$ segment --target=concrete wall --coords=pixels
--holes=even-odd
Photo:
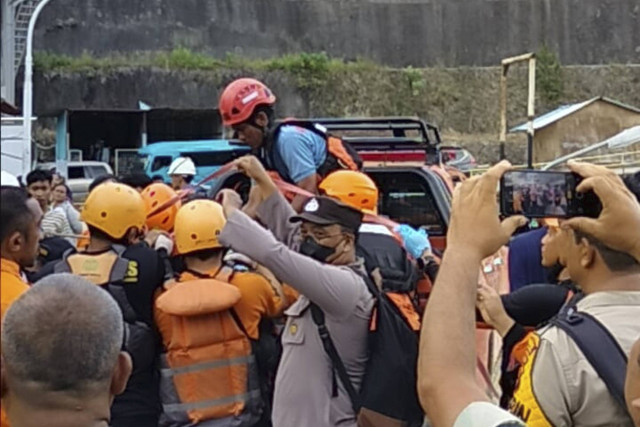
[[[556,158],[570,153],[615,135],[623,130],[633,126],[640,125],[640,114],[603,101],[597,101],[575,113],[548,126],[537,131],[534,137],[534,163],[550,161]]]
[[[271,57],[294,52],[326,52],[331,56],[349,59],[360,57],[393,66],[461,66],[496,65],[504,57],[537,49],[543,42],[559,54],[563,64],[640,63],[640,0],[209,0],[56,0],[45,9],[37,26],[35,48],[75,55],[87,51],[99,55],[118,52],[168,50],[178,46],[222,57],[228,52],[250,57]]]

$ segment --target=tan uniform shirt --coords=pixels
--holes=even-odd
[[[547,326],[529,336],[531,354],[522,368],[511,405],[511,411],[523,417],[529,426],[575,426],[579,427],[602,426],[632,426],[632,422],[626,411],[614,400],[604,383],[570,337],[565,332],[554,326]],[[628,355],[632,345],[640,335],[640,292],[599,292],[588,295],[576,304],[579,311],[589,313],[604,325],[616,340],[624,352]]]
[[[231,215],[219,238],[223,244],[245,254],[271,270],[279,279],[299,291],[303,295],[285,312],[288,316],[282,339],[283,351],[276,380],[272,419],[275,427],[303,427],[356,426],[355,416],[348,395],[338,379],[339,392],[336,398],[332,397],[332,368],[308,309],[309,301],[315,302],[326,313],[326,324],[354,386],[358,389],[362,381],[367,360],[367,342],[370,315],[373,307],[374,300],[362,278],[348,267],[337,267],[321,263],[296,252],[299,245],[297,226],[288,221],[295,213],[281,194],[275,194],[260,205],[258,212],[261,222],[267,226],[272,233],[266,230],[239,211]]]

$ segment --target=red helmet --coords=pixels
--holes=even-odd
[[[276,101],[276,97],[270,89],[260,81],[250,78],[242,78],[234,81],[225,88],[219,100],[219,109],[223,122],[224,126],[231,126],[239,124],[249,119],[257,106],[264,105],[273,105]]]

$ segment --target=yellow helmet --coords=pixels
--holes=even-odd
[[[379,194],[377,186],[369,176],[362,172],[346,170],[340,170],[330,174],[320,183],[319,188],[325,194],[363,212],[369,214],[377,215],[377,206]]]
[[[226,219],[221,205],[211,200],[195,200],[186,204],[179,209],[175,219],[174,232],[174,239],[178,254],[184,254],[206,249],[210,249],[222,247],[218,239],[220,233],[226,223]]]
[[[146,218],[145,204],[140,194],[134,189],[124,184],[109,182],[95,187],[88,197],[82,209],[81,218],[87,225],[92,226],[105,233],[109,236],[116,239],[122,238],[131,227],[135,227],[142,231]]]

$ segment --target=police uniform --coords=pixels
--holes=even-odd
[[[527,336],[526,349],[515,393],[510,405],[510,411],[521,418],[530,426],[575,426],[579,427],[600,426],[634,426],[626,410],[619,405],[609,392],[605,384],[571,338],[556,326],[548,326]],[[588,295],[577,303],[577,310],[589,314],[594,317],[608,330],[627,356],[634,342],[640,334],[640,291],[617,291],[615,292],[597,292]]]
[[[288,317],[282,337],[283,353],[277,373],[272,417],[273,425],[280,427],[301,427],[356,426],[356,419],[351,402],[342,384],[338,381],[337,397],[332,397],[333,380],[331,363],[325,352],[309,307],[312,301],[325,312],[327,327],[355,388],[359,388],[365,372],[367,360],[367,345],[370,317],[374,301],[363,279],[353,268],[363,269],[362,263],[340,267],[321,263],[297,252],[300,245],[298,226],[290,221],[296,214],[281,194],[275,193],[258,207],[258,216],[271,232],[265,229],[239,210],[231,215],[220,236],[221,243],[245,254],[269,269],[282,281],[299,291],[302,295],[285,313]],[[343,223],[347,218],[357,216],[349,228],[358,230],[362,214],[328,198],[320,197],[308,202],[301,219],[310,219],[317,224],[317,219],[333,217],[332,223]]]

